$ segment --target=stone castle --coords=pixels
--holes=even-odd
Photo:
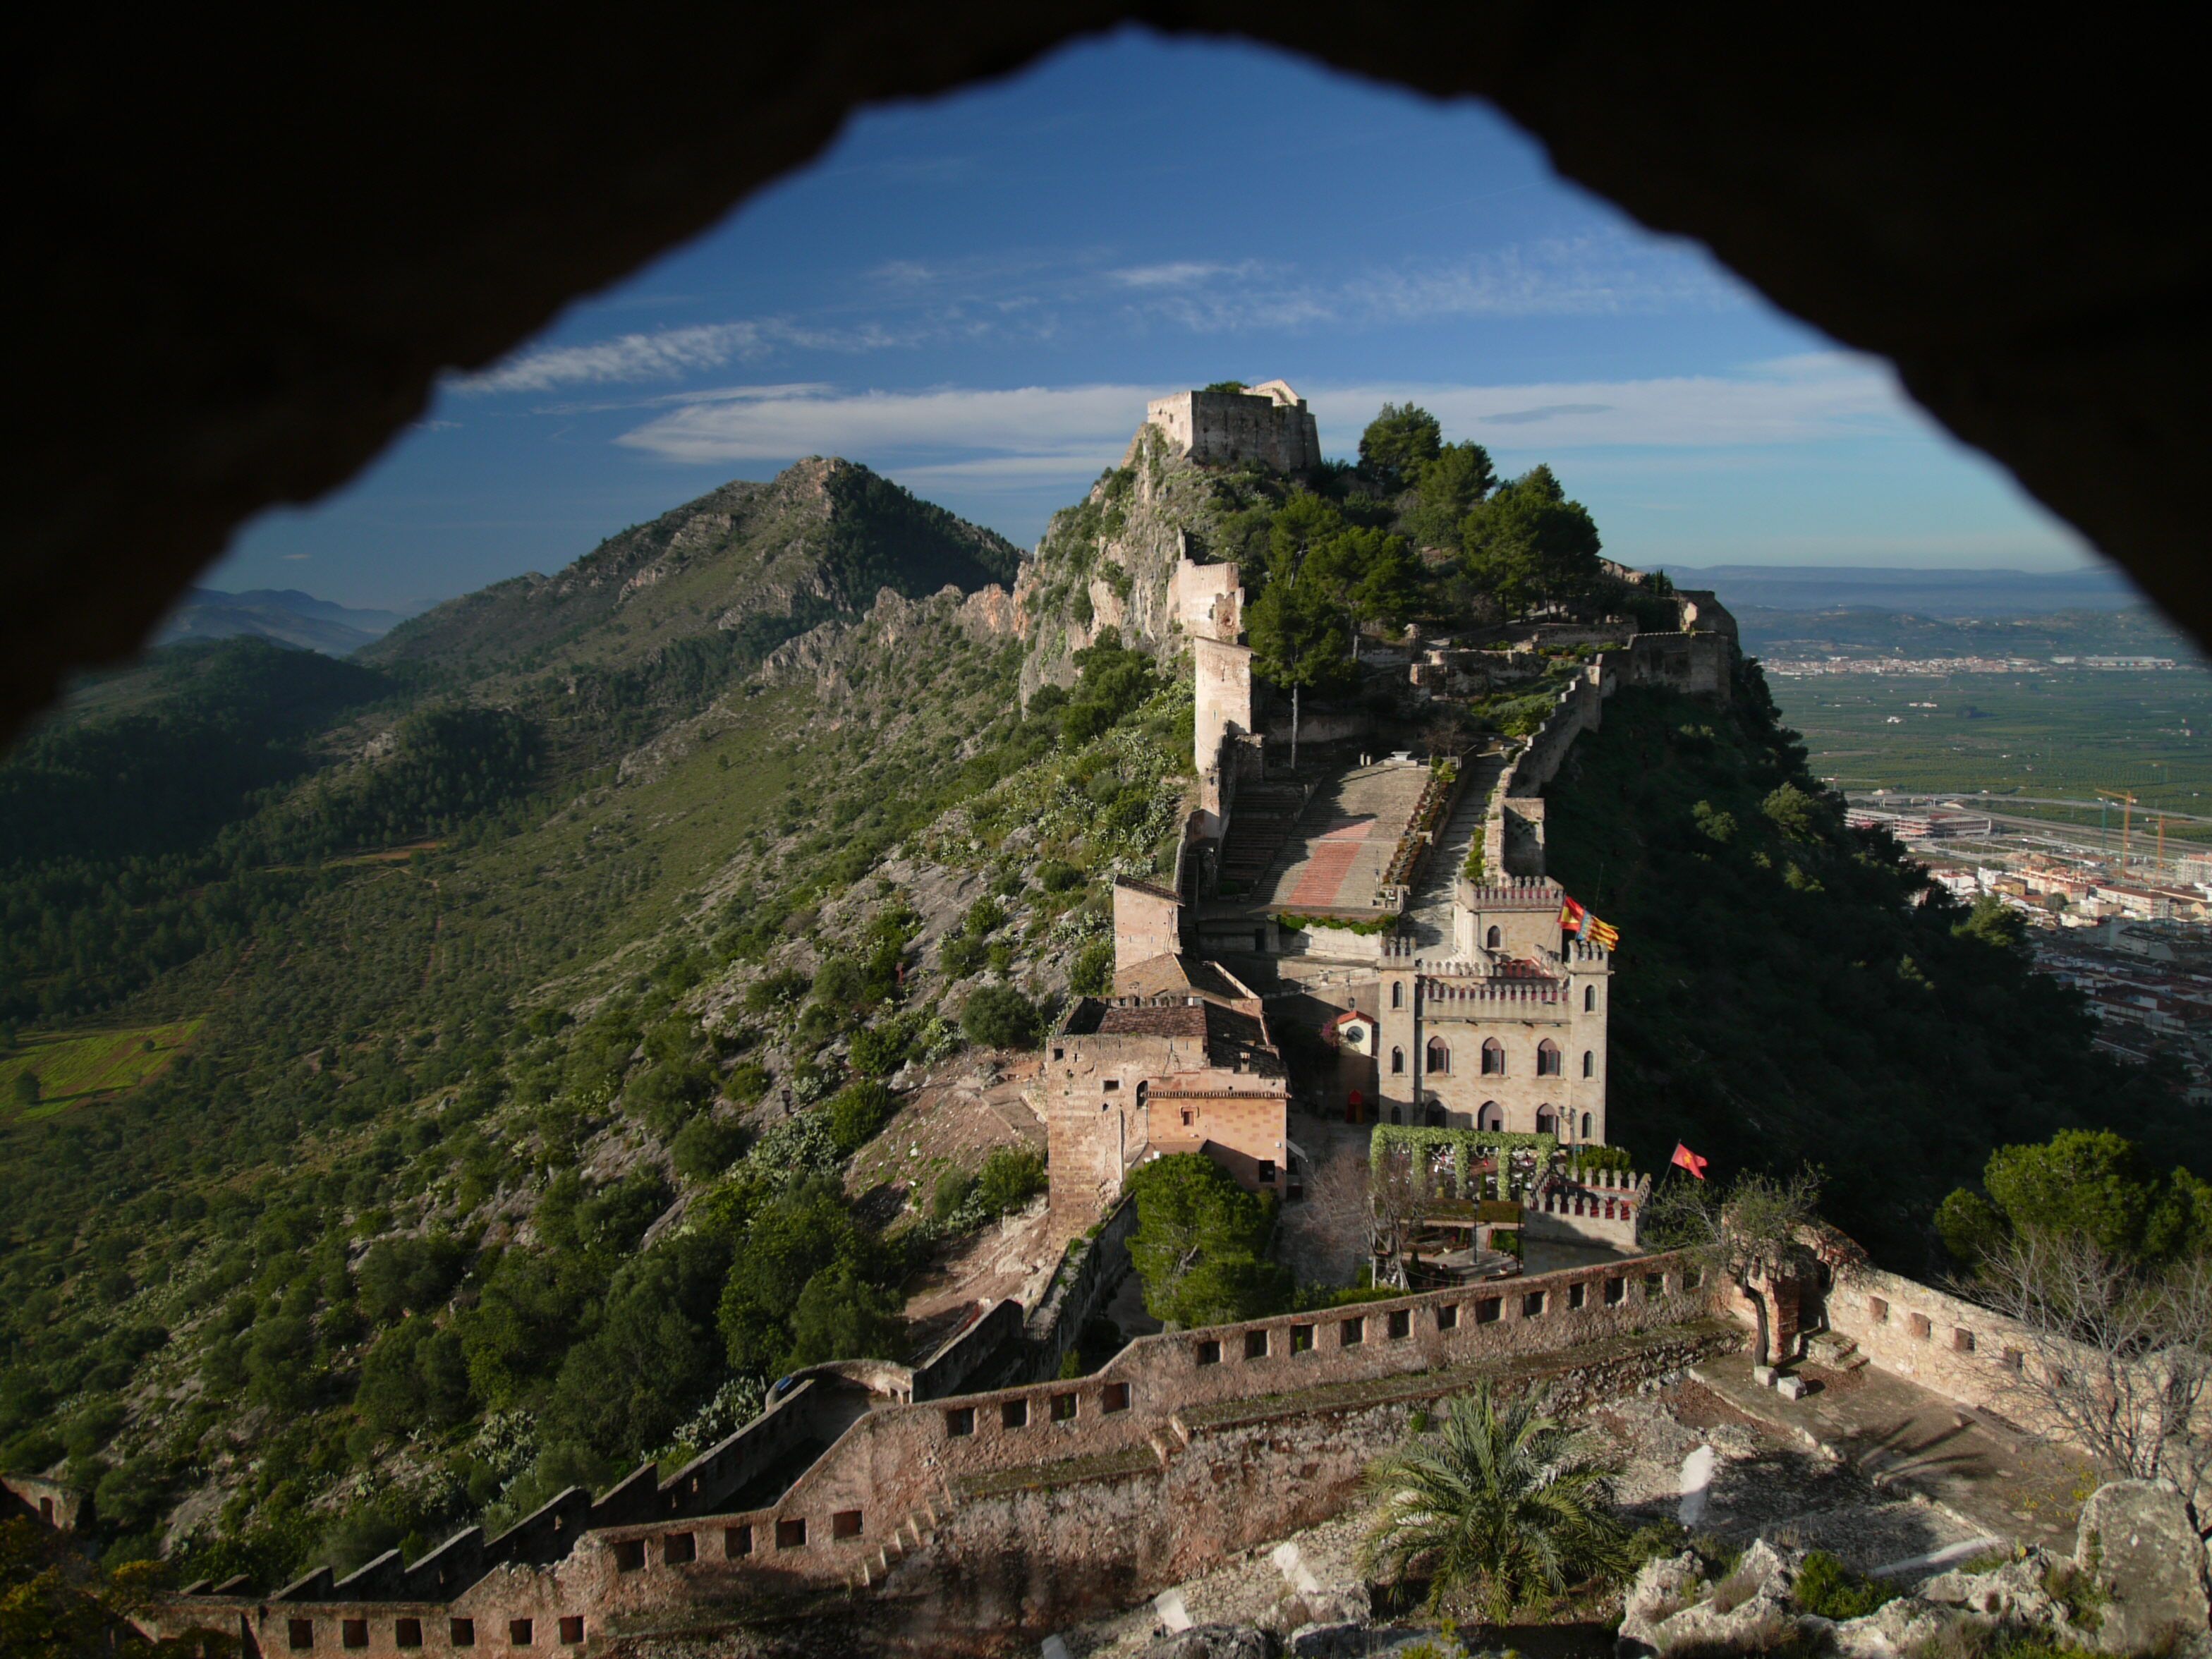
[[[1727,696],[1734,631],[1710,596],[1683,596],[1680,631],[1610,641],[1517,751],[1437,767],[1389,757],[1352,772],[1400,807],[1376,840],[1372,880],[1343,860],[1351,833],[1326,816],[1301,840],[1258,724],[1237,570],[1186,560],[1175,576],[1176,618],[1197,659],[1199,799],[1170,878],[1116,882],[1114,994],[1079,1001],[1043,1045],[1034,1102],[1048,1130],[1051,1218],[1066,1249],[1040,1303],[1000,1302],[924,1360],[822,1364],[779,1382],[762,1416],[665,1478],[650,1462],[601,1495],[574,1488],[495,1537],[471,1528],[410,1562],[394,1550],[340,1581],[326,1567],[273,1591],[240,1580],[191,1586],[139,1615],[151,1632],[216,1632],[258,1656],[561,1655],[655,1639],[698,1643],[739,1624],[805,1620],[825,1650],[1003,1653],[1339,1512],[1376,1453],[1402,1442],[1413,1416],[1486,1380],[1550,1389],[1562,1410],[1615,1398],[1743,1344],[1752,1316],[1741,1295],[1688,1257],[1634,1254],[1644,1180],[1540,1162],[1523,1190],[1528,1233],[1612,1247],[1591,1265],[1133,1340],[1093,1374],[1065,1378],[1060,1361],[1115,1288],[1136,1218],[1121,1184],[1146,1157],[1202,1152],[1247,1188],[1295,1200],[1304,1170],[1288,1125],[1294,1103],[1419,1146],[1449,1139],[1459,1158],[1512,1136],[1562,1149],[1607,1144],[1606,1038],[1614,970],[1610,952],[1562,933],[1562,889],[1542,872],[1542,789],[1617,686],[1645,679]],[[1975,1411],[2009,1397],[2027,1340],[1993,1314],[1840,1260],[1831,1274],[1766,1287],[1783,1353],[1814,1332]],[[1225,465],[1314,455],[1311,416],[1276,382],[1254,394],[1183,393],[1148,414],[1200,460]],[[1361,898],[1292,916],[1223,892],[1224,845],[1289,815],[1280,859],[1305,857],[1306,883]],[[1279,1041],[1289,1018],[1316,1018],[1337,1059],[1318,1096],[1294,1103]],[[69,1526],[72,1496],[10,1480],[0,1503]],[[1297,989],[1258,988],[1212,945],[1225,938]],[[1413,678],[1459,670],[1408,651],[1398,664]]]

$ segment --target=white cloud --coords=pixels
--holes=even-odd
[[[974,469],[987,464],[1034,472],[1056,466],[1073,475],[1117,460],[1157,390],[1127,385],[985,390],[958,388],[838,394],[811,387],[765,389],[767,396],[744,390],[672,410],[617,439],[618,442],[675,461],[695,464],[787,459],[811,453],[836,453],[863,460],[890,455],[945,455],[936,465]]]
[[[1181,288],[1225,280],[1245,281],[1260,269],[1253,261],[1231,264],[1185,260],[1115,269],[1105,273],[1110,280],[1126,287],[1139,289]]]
[[[724,367],[732,361],[757,356],[767,348],[761,326],[752,321],[690,326],[645,333],[631,333],[594,344],[532,349],[486,372],[454,381],[454,390],[465,393],[544,392],[570,386],[678,379],[687,374]]]
[[[848,392],[811,383],[724,388],[656,399],[662,410],[616,441],[677,464],[708,465],[790,459],[810,453],[839,454],[890,471],[912,485],[1014,486],[1060,480],[1077,487],[1119,459],[1159,386],[1125,385]],[[1488,386],[1410,383],[1308,388],[1328,453],[1354,453],[1360,430],[1384,401],[1417,401],[1437,415],[1449,437],[1471,437],[1505,451],[1711,450],[1713,459],[1740,465],[1744,450],[1905,431],[1923,424],[1883,364],[1842,353],[1758,364],[1737,375]]]

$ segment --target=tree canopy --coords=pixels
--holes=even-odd
[[[1188,1327],[1260,1316],[1285,1306],[1291,1290],[1288,1270],[1265,1257],[1273,1224],[1273,1204],[1241,1188],[1224,1170],[1200,1153],[1166,1155],[1139,1166],[1125,1183],[1138,1204],[1139,1224],[1128,1249],[1144,1285],[1146,1309],[1157,1318]]]

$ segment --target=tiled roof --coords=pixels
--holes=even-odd
[[[1200,1039],[1207,1036],[1207,1012],[1213,1005],[1200,1002],[1146,1003],[1108,1006],[1096,1028],[1101,1035],[1119,1034],[1180,1037]]]

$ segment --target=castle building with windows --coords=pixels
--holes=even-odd
[[[1375,1096],[1380,1121],[1413,1125],[1551,1133],[1564,1144],[1604,1144],[1607,1139],[1606,1076],[1611,970],[1610,953],[1561,932],[1563,891],[1554,880],[1531,878],[1486,884],[1462,882],[1455,916],[1459,954],[1452,960],[1427,960],[1409,939],[1386,940],[1378,965],[1375,1016]]]

